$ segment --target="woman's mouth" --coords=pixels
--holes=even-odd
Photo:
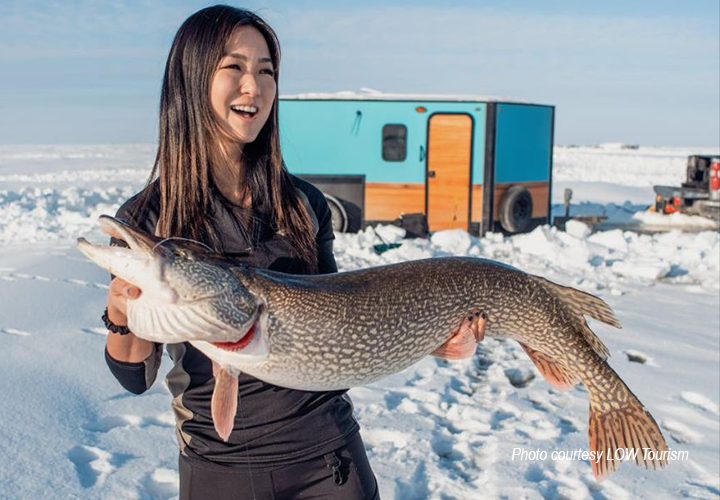
[[[244,119],[252,120],[256,116],[258,112],[258,108],[254,106],[236,105],[231,105],[230,108],[234,113]]]

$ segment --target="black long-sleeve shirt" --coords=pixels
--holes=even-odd
[[[327,453],[345,444],[358,430],[351,402],[345,391],[323,392],[298,391],[274,386],[244,374],[239,375],[240,402],[233,431],[227,443],[221,441],[213,427],[210,406],[214,383],[211,361],[190,344],[186,343],[165,345],[174,365],[166,378],[168,387],[173,396],[172,406],[175,413],[177,435],[181,453],[223,465],[238,466],[269,466],[284,465]],[[212,202],[212,222],[222,241],[224,254],[258,268],[271,269],[289,273],[299,273],[302,266],[292,253],[290,244],[260,219],[253,219],[252,234],[247,234],[242,223],[244,209],[232,205],[217,192]],[[303,180],[293,177],[294,184],[315,220],[319,273],[337,272],[332,250],[334,236],[330,210],[324,197],[318,189]],[[126,389],[139,395],[152,385],[159,369],[163,346],[156,343],[154,353],[142,363],[125,363],[113,359],[106,350],[105,356],[111,372]],[[160,200],[157,185],[150,185],[153,194],[145,214],[133,214],[134,196],[118,210],[117,217],[152,233],[157,223]]]

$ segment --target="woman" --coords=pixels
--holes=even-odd
[[[337,268],[332,252],[333,235],[330,212],[322,194],[313,186],[289,175],[283,165],[278,134],[277,89],[280,52],[274,31],[254,13],[226,6],[214,6],[197,12],[185,21],[176,35],[166,65],[161,98],[159,147],[152,176],[157,179],[119,209],[117,216],[160,236],[179,236],[201,241],[218,251],[256,266],[292,273],[336,272]],[[216,435],[210,416],[210,402],[214,383],[211,362],[188,343],[166,346],[175,364],[167,378],[177,422],[181,499],[305,498],[360,499],[379,498],[377,484],[366,456],[351,403],[344,391],[315,393],[278,388],[240,374],[240,405],[234,430],[226,444]],[[111,370],[125,388],[138,394],[148,389],[157,375],[163,346],[128,335],[109,334],[105,356]],[[127,324],[126,301],[138,297],[141,291],[117,278],[111,282],[107,315],[111,331]]]
[[[119,209],[117,216],[141,228],[164,237],[183,237],[201,241],[219,252],[257,267],[292,273],[326,273],[338,271],[332,252],[333,234],[330,211],[322,194],[308,183],[289,175],[283,165],[278,132],[277,88],[280,51],[274,31],[252,12],[226,6],[215,6],[201,10],[187,19],[176,34],[166,65],[161,98],[159,147],[151,178],[156,179]],[[221,441],[212,424],[210,404],[214,385],[211,361],[187,343],[166,346],[174,365],[166,379],[172,395],[180,454],[180,500],[226,499],[379,499],[377,483],[367,459],[350,399],[344,392],[305,392],[276,387],[242,374],[239,378],[240,403],[233,430],[227,442]],[[146,391],[156,379],[163,346],[137,338],[127,330],[126,304],[142,291],[115,277],[111,283],[105,320],[111,333],[107,339],[106,360],[113,374],[125,388],[137,394]],[[467,337],[457,338],[438,351],[442,357],[467,356]]]

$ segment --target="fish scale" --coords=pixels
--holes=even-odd
[[[586,323],[586,315],[615,327],[621,327],[609,306],[599,298],[491,260],[469,257],[432,258],[328,275],[298,276],[251,268],[181,241],[164,241],[104,215],[100,226],[109,233],[123,237],[131,249],[111,250],[79,241],[79,249],[100,266],[143,289],[141,297],[128,304],[129,327],[136,336],[157,342],[190,342],[213,361],[216,383],[213,399],[213,420],[220,436],[227,441],[237,405],[226,399],[234,397],[239,370],[268,383],[299,390],[337,390],[367,384],[403,370],[448,343],[473,310],[487,314],[485,335],[516,340],[551,385],[563,391],[583,382],[590,394],[589,433],[593,472],[600,481],[615,471],[621,461],[614,458],[615,451],[623,448],[641,451],[635,463],[651,469],[666,467],[668,447],[655,420],[607,362],[609,351]],[[649,456],[642,453],[647,449],[657,453]]]

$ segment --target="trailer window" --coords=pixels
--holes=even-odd
[[[383,127],[382,133],[383,139],[382,154],[383,160],[388,161],[400,162],[405,161],[407,153],[407,129],[406,125],[388,124]]]

